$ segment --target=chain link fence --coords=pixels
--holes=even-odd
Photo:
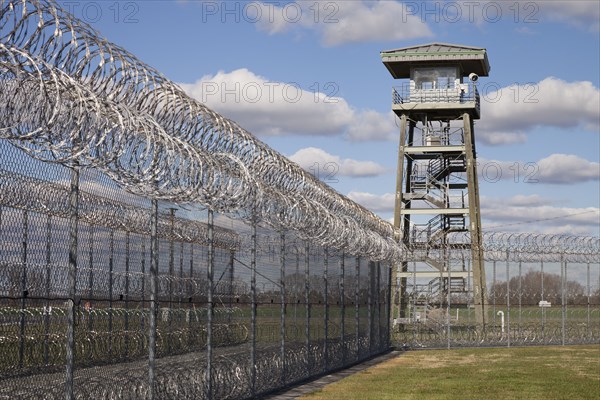
[[[152,369],[153,398],[251,398],[354,363],[389,349],[388,316],[389,265],[318,245],[289,231],[273,229],[259,222],[249,223],[199,207],[160,202],[154,211],[150,200],[124,192],[100,170],[80,169],[78,180],[72,183],[73,169],[37,161],[5,140],[0,140],[0,237],[0,398],[65,398],[65,394],[77,398],[150,398],[148,371]],[[71,219],[69,199],[76,192],[78,216]],[[154,346],[152,365],[148,362],[152,342]],[[73,373],[73,384],[69,386],[66,373]],[[74,289],[69,275],[75,272]]]
[[[398,311],[394,311],[392,337],[395,345],[412,348],[442,348],[484,346],[556,345],[600,343],[600,282],[599,239],[592,237],[576,237],[553,235],[486,233],[484,237],[487,302],[486,309],[488,323],[484,330],[477,329],[473,304],[469,252],[455,248],[449,255],[453,269],[448,277],[418,278],[416,272],[423,269],[414,253],[408,256],[408,277],[404,287],[408,304],[405,318],[398,318]],[[396,307],[402,282],[398,281],[393,285]]]

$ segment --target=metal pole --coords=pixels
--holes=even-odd
[[[305,258],[304,262],[305,266],[305,329],[306,342],[305,342],[307,354],[307,370],[310,371],[311,364],[310,343],[310,288],[309,261],[309,245],[308,241],[305,241]]]
[[[126,359],[129,357],[129,294],[129,281],[130,259],[130,234],[127,230],[125,241],[125,294],[124,298],[125,302],[124,327],[125,331],[124,343],[125,347],[124,351],[125,353],[124,355]]]
[[[451,269],[450,265],[448,265],[447,272],[448,273],[447,280],[448,284],[447,285],[447,311],[446,315],[447,329],[447,349],[449,350],[451,347],[451,322],[450,318],[451,306]]]
[[[382,317],[381,308],[382,304],[381,287],[381,270],[382,268],[381,261],[377,261],[377,295],[376,299],[377,303],[377,309],[378,321],[377,325],[378,333],[377,331],[378,345],[378,350],[381,350],[382,346],[382,326],[381,315]]]
[[[74,374],[75,340],[75,306],[77,263],[78,237],[79,185],[80,174],[78,164],[72,168],[71,177],[69,203],[69,236],[70,240],[69,255],[69,265],[68,280],[69,296],[67,310],[66,358],[65,397],[68,400],[74,400]]]
[[[587,266],[587,277],[586,281],[587,291],[587,321],[588,339],[592,338],[591,337],[591,331],[590,310],[590,299],[591,295],[590,286],[590,264],[588,261]]]
[[[506,255],[506,292],[507,314],[507,331],[506,329],[507,337],[507,347],[510,347],[510,337],[511,333],[510,324],[510,283],[509,260],[509,253],[507,250]]]
[[[150,297],[149,334],[149,353],[148,372],[149,384],[148,397],[151,400],[159,397],[155,392],[155,388],[154,384],[155,380],[156,343],[157,329],[158,293],[159,242],[158,237],[158,201],[152,198],[151,213],[151,249],[150,278],[149,282],[150,286]],[[111,251],[111,272],[112,270],[112,249]],[[112,242],[112,234],[111,236],[111,244]]]
[[[360,358],[360,257],[357,256],[355,259],[355,325],[356,347],[356,360],[358,361]]]
[[[521,337],[522,314],[522,262],[520,261],[519,260],[518,275],[519,273],[518,290],[519,313],[518,326],[518,335],[520,339]]]
[[[49,345],[50,323],[50,294],[51,276],[50,272],[51,266],[51,242],[52,238],[51,233],[51,221],[52,217],[48,213],[47,217],[46,230],[46,275],[45,290],[46,288],[45,297],[45,305],[44,328],[45,333],[44,346],[44,364],[48,366],[49,356]]]
[[[232,316],[233,308],[234,286],[234,265],[235,251],[231,249],[230,253],[229,266],[229,283],[230,281],[229,288],[229,295],[228,308],[229,306],[228,315],[228,324],[230,324]]]
[[[340,303],[341,322],[340,331],[340,340],[343,347],[342,353],[342,362],[345,366],[346,360],[346,353],[345,328],[345,286],[344,282],[345,278],[345,255],[346,254],[342,253],[339,261],[340,273],[339,287]]]
[[[495,331],[497,326],[496,321],[496,313],[497,315],[496,306],[496,293],[497,289],[496,282],[496,260],[494,260],[493,263],[493,271],[492,286],[493,290],[492,294],[493,312],[494,331]]]
[[[114,258],[114,232],[112,229],[109,234],[109,312],[108,319],[109,341],[109,358],[112,358],[113,332],[113,295],[114,297],[113,288],[113,280]]]
[[[89,228],[88,241],[88,245],[89,271],[88,294],[90,305],[94,295],[93,285],[94,287],[94,267],[93,250],[93,246],[94,226],[90,224]],[[88,322],[88,331],[93,331],[93,319],[91,311],[91,308],[87,310],[87,314]]]
[[[387,348],[391,347],[391,327],[390,323],[391,321],[390,317],[391,311],[391,294],[392,272],[392,265],[388,265],[388,272],[386,290],[386,294],[387,298],[386,305],[387,321],[386,330],[387,334],[386,341],[386,346]]]
[[[167,354],[171,354],[173,326],[172,316],[173,312],[173,287],[174,267],[174,221],[176,208],[170,208],[169,211],[170,230],[169,251],[169,265],[168,294],[169,298],[168,307],[168,319],[167,324],[168,328],[167,343]]]
[[[145,307],[145,291],[146,275],[145,264],[146,250],[145,239],[141,237],[141,272],[142,276],[141,285],[141,305],[143,310]],[[142,315],[141,324],[141,331],[144,331],[145,327],[145,319]]]
[[[541,324],[542,322],[541,330],[541,334],[542,340],[544,340],[545,332],[545,307],[541,307]],[[544,300],[544,265],[543,261],[540,262],[541,274],[541,300]]]
[[[213,325],[213,315],[214,261],[214,213],[212,209],[208,209],[208,216],[207,220],[208,230],[208,253],[207,276],[208,285],[207,292],[207,368],[206,372],[207,380],[207,395],[208,399],[213,399],[213,373],[212,369],[213,353],[212,343]],[[252,335],[253,349],[254,351],[254,325],[251,334]],[[254,264],[253,266],[253,276],[254,274]],[[254,385],[252,388],[254,394]]]
[[[250,331],[251,343],[250,365],[251,373],[251,393],[254,398],[256,392],[256,330],[257,308],[256,271],[257,239],[256,229],[257,227],[256,217],[254,213],[252,220],[251,227],[251,306],[251,333]]]
[[[374,279],[373,274],[374,262],[369,260],[368,265],[368,280],[369,284],[368,287],[368,317],[367,315],[368,321],[368,334],[369,352],[370,356],[372,349],[373,342],[372,344],[373,320],[373,301],[372,297],[373,285],[374,284],[373,279]]]
[[[195,310],[195,306],[193,302],[193,287],[192,283],[195,280],[194,275],[194,243],[189,243],[190,250],[189,273],[189,293],[188,291],[189,296],[190,308],[187,309],[191,312]],[[188,345],[189,347],[193,346],[194,334],[193,336],[194,329],[192,329],[193,323],[193,315],[190,315],[188,319]]]
[[[565,337],[566,307],[565,287],[566,277],[566,261],[564,257],[564,252],[561,256],[561,343],[564,347],[565,343]]]
[[[324,348],[325,370],[328,370],[329,363],[328,338],[329,307],[328,290],[328,260],[329,256],[327,247],[324,250],[324,270],[323,274],[324,292]]]
[[[184,325],[183,316],[182,304],[183,298],[183,294],[184,290],[183,285],[184,277],[183,279],[184,256],[184,243],[182,240],[180,243],[180,263],[179,274],[178,297],[178,305],[179,325],[182,330]]]
[[[286,322],[286,303],[285,298],[286,294],[285,275],[285,234],[282,230],[280,234],[280,303],[281,301],[280,310],[280,355],[282,364],[281,379],[281,385],[284,386],[286,381],[286,348],[285,344]]]
[[[22,263],[21,286],[21,299],[20,322],[19,361],[19,369],[23,369],[24,363],[25,337],[25,328],[26,322],[25,313],[26,299],[28,295],[27,286],[27,257],[28,235],[28,210],[24,210],[23,215],[22,249]]]

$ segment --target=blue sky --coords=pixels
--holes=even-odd
[[[483,94],[482,117],[475,129],[481,168],[480,185],[484,229],[600,235],[600,3],[593,1],[445,1],[433,2],[367,1],[278,1],[274,2],[204,1],[109,1],[60,1],[62,5],[100,31],[109,40],[124,47],[180,85],[194,97],[232,119],[283,154],[292,159],[337,189],[389,221],[393,211],[398,130],[391,108],[391,88],[395,83],[381,62],[379,51],[432,42],[454,43],[487,48],[491,67],[490,76],[479,80],[479,90]]]

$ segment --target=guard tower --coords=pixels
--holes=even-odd
[[[479,330],[486,328],[486,309],[485,273],[481,245],[482,237],[473,121],[480,118],[480,100],[476,85],[479,76],[488,76],[490,69],[486,49],[452,44],[432,43],[381,52],[382,61],[394,78],[405,80],[392,90],[392,109],[400,119],[400,133],[396,187],[394,225],[403,236],[396,239],[405,244],[411,255],[394,270],[392,280],[398,287],[394,301],[398,308],[395,314],[402,325],[412,323],[421,317],[418,307],[429,307],[430,302],[444,304],[455,293],[467,299],[466,303],[475,308],[475,319]],[[471,255],[458,260],[448,252],[457,251],[463,255],[465,251]]]

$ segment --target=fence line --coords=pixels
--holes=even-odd
[[[554,343],[560,335],[561,343],[597,341],[595,283],[599,249],[598,238],[492,233],[484,235],[485,254],[494,269],[489,294],[491,311],[506,305],[508,332],[499,333],[496,313],[485,337],[473,337],[468,294],[443,290],[444,282],[412,282],[413,304],[411,320],[401,332],[390,326],[392,292],[391,268],[401,261],[418,262],[447,253],[438,249],[412,250],[395,241],[394,227],[316,179],[235,124],[187,96],[177,85],[60,8],[55,2],[44,0],[0,1],[0,307],[0,398],[191,398],[252,398],[386,351],[393,341],[410,344],[436,344]],[[561,318],[541,307],[542,340],[529,340],[541,331],[526,324],[523,309],[532,299],[522,287],[529,271],[523,274],[521,263],[540,262],[543,300],[561,296]],[[574,263],[587,263],[587,302],[582,319],[575,303],[584,300],[571,270]],[[469,268],[468,238],[456,237],[449,256]],[[506,260],[505,293],[500,289],[496,263]],[[427,326],[416,319],[423,300]],[[452,322],[449,311],[458,304],[458,318],[461,324]],[[519,261],[518,280],[508,264]],[[517,300],[520,313],[511,316]]]

